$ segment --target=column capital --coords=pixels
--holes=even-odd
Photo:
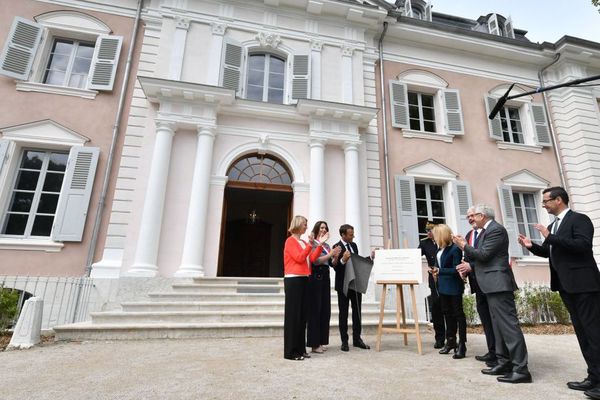
[[[344,153],[345,152],[354,151],[358,151],[358,150],[360,143],[359,141],[345,141],[343,144]]]
[[[227,28],[227,25],[223,23],[215,22],[213,22],[209,25],[211,25],[211,30],[213,35],[217,35],[222,36],[224,35]]]
[[[309,140],[309,144],[310,148],[316,147],[319,148],[323,148],[325,147],[327,143],[327,139],[319,138],[310,138]]]
[[[179,29],[188,30],[190,25],[190,19],[188,18],[178,16],[176,17],[175,18],[175,25],[176,29]]]
[[[315,51],[320,52],[322,51],[323,41],[314,39],[313,39],[311,40],[310,41],[310,45],[311,51]]]
[[[342,54],[343,56],[348,57],[352,57],[353,53],[355,50],[356,49],[352,46],[344,44],[344,45],[341,46]]]
[[[209,136],[213,138],[216,136],[216,126],[214,125],[203,124],[197,126],[197,132],[198,136]]]
[[[155,122],[156,130],[167,131],[169,131],[172,135],[174,134],[177,127],[176,123],[172,121],[163,120],[159,119],[155,119]]]

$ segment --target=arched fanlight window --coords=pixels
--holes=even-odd
[[[292,181],[290,174],[286,167],[278,160],[268,155],[263,155],[255,154],[242,158],[235,162],[228,172],[229,181],[279,184],[290,185]]]

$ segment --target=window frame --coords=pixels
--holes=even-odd
[[[532,241],[540,245],[544,242],[542,237],[534,239],[533,238],[532,232],[536,231],[531,228],[530,224],[537,224],[541,223],[540,214],[540,208],[537,204],[541,202],[541,199],[538,192],[520,190],[516,188],[512,189],[513,199],[518,196],[520,200],[520,207],[515,203],[515,209],[516,213],[521,215],[525,231],[524,235],[532,239]],[[533,222],[530,222],[527,216],[524,198],[525,195],[530,195],[532,198],[537,221]],[[523,247],[521,247],[522,253],[523,253],[521,257],[527,257],[533,255],[533,254]],[[519,228],[519,220],[516,216],[518,233],[522,233]]]
[[[418,212],[419,208],[417,203],[416,211],[417,221],[417,228],[419,225],[418,220],[420,219],[426,218],[427,221],[432,221],[435,223],[440,223],[439,220],[443,219],[442,223],[447,224],[448,220],[448,206],[446,194],[447,189],[445,183],[439,182],[429,182],[416,179],[414,184],[415,196],[416,202],[426,200],[427,215],[420,215]],[[442,218],[433,216],[433,202],[443,203],[444,217]],[[431,186],[435,186],[440,188],[442,195],[442,200],[433,200],[431,197]],[[425,185],[425,199],[417,197],[417,185]],[[426,232],[419,231],[418,234],[419,240],[427,236]]]
[[[244,77],[243,75],[244,83],[242,93],[244,98],[248,100],[257,101],[274,104],[288,104],[289,100],[287,95],[289,86],[288,67],[288,62],[287,57],[276,53],[265,51],[253,50],[248,52],[245,60]],[[253,56],[258,56],[261,55],[265,57],[263,75],[262,100],[252,99],[248,98],[248,88],[249,84],[248,81],[250,69],[250,58]],[[270,62],[268,61],[272,56],[282,61],[284,69],[283,74],[283,84],[282,103],[275,102],[268,101],[269,89],[268,81],[270,70]]]
[[[59,154],[66,154],[68,164],[69,149],[53,149],[28,146],[19,146],[15,152],[16,163],[15,167],[12,171],[12,184],[7,187],[6,198],[1,209],[0,220],[0,238],[17,239],[21,239],[26,240],[30,239],[43,240],[51,240],[52,230],[47,236],[31,235],[36,216],[40,215],[38,209],[41,197],[44,193],[43,187],[48,173],[48,166],[50,154],[54,153]],[[24,156],[27,151],[43,152],[45,155],[36,186],[30,210],[29,209],[24,235],[18,235],[3,233],[8,218],[11,213],[10,208],[13,196],[13,193],[17,191],[16,185],[19,178],[19,172],[22,170],[20,166]],[[53,215],[53,225],[57,214],[58,204],[58,199]],[[62,173],[63,177],[63,183],[66,176],[66,172],[67,164],[65,164],[65,169]],[[63,185],[61,182],[61,188],[58,193],[59,199],[63,190]]]
[[[409,127],[411,124],[411,120],[415,119],[411,118],[410,111],[410,107],[415,105],[410,103],[410,95],[411,93],[417,96],[417,100],[418,114],[419,129],[415,129],[411,128],[410,130],[420,132],[432,134],[438,133],[438,107],[436,107],[437,98],[437,94],[433,94],[425,93],[418,91],[408,90],[409,121]],[[423,100],[423,96],[431,97],[434,121],[427,120],[427,122],[433,122],[434,130],[432,131],[425,129],[425,124],[424,109]]]
[[[506,122],[507,131],[503,130],[504,143],[521,144],[526,144],[526,133],[523,127],[522,119],[521,114],[521,108],[509,105],[505,105],[499,112],[501,120],[502,122],[503,118]],[[517,121],[522,131],[518,132],[513,131],[511,121]],[[515,120],[510,117],[510,110],[515,110],[519,119]],[[522,142],[515,141],[515,135],[520,136]],[[507,134],[510,140],[506,140]]]
[[[72,89],[87,90],[87,82],[89,79],[89,74],[92,68],[93,52],[90,61],[90,65],[86,75],[86,83],[83,88],[68,85],[73,73],[73,67],[78,49],[83,44],[91,45],[92,51],[96,48],[96,43],[90,41],[56,36],[56,37],[51,38],[51,43],[49,43],[49,50],[46,58],[45,67],[39,71],[40,83],[45,85],[61,87],[68,89]],[[59,85],[46,82],[48,76],[50,64],[53,57],[52,50],[54,49],[55,45],[58,41],[71,42],[73,46],[69,55],[69,59],[65,74],[65,84]]]

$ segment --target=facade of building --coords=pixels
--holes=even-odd
[[[144,3],[143,19],[145,26],[137,83],[132,104],[103,253],[92,269],[92,277],[116,278],[120,276],[165,277],[228,276],[282,277],[282,250],[290,217],[299,214],[308,217],[310,228],[318,220],[327,220],[334,238],[341,223],[354,225],[361,253],[383,244],[378,136],[376,124],[375,67],[377,56],[374,41],[388,12],[375,6],[352,1],[177,1],[155,0]]]
[[[514,28],[511,19],[492,13],[474,20],[434,13],[423,2],[407,0],[402,7],[391,9],[392,21],[383,42],[383,84],[387,122],[387,133],[380,113],[381,149],[382,155],[387,141],[388,157],[382,156],[382,172],[389,168],[387,183],[384,173],[382,186],[390,188],[390,207],[385,207],[384,214],[390,228],[386,233],[398,247],[414,247],[425,234],[426,220],[448,224],[456,233],[464,235],[469,229],[465,216],[469,205],[484,202],[495,207],[498,219],[509,231],[514,271],[518,281],[549,282],[548,261],[532,255],[516,243],[519,232],[539,241],[543,239],[532,226],[537,223],[548,224],[551,220],[541,203],[543,188],[565,184],[573,195],[572,207],[589,215],[600,226],[594,202],[583,200],[597,192],[593,169],[582,168],[580,163],[591,164],[595,158],[595,137],[600,131],[598,112],[598,89],[591,87],[567,89],[548,93],[547,106],[543,94],[526,95],[508,101],[492,121],[487,118],[497,101],[514,84],[509,95],[523,94],[538,87],[598,74],[599,61],[598,44],[567,37],[554,44],[528,42],[525,31]]]
[[[135,1],[120,2],[119,6],[95,3],[84,8],[74,2],[24,0],[16,2],[5,2],[0,13],[0,36],[2,52],[0,58],[0,224],[0,275],[56,276],[83,276],[93,242],[92,237],[109,156],[114,125],[125,75],[125,66],[134,27]]]

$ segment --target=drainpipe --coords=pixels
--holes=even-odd
[[[383,44],[383,40],[388,28],[388,22],[383,22],[383,30],[378,43],[380,74],[380,82],[381,102],[383,133],[384,157],[384,170],[385,186],[387,209],[388,240],[391,241],[393,247],[393,225],[391,205],[391,195],[389,169],[388,146],[387,136],[388,132],[386,110],[386,100],[384,82]]]
[[[545,109],[545,113],[549,124],[550,136],[551,138],[555,156],[557,161],[561,186],[568,191],[561,158],[557,139],[555,133],[554,125],[549,112],[549,105],[546,93],[545,91],[542,95],[544,103]],[[559,60],[561,55],[561,54],[557,52],[552,62],[545,66],[541,68],[538,72],[538,79],[540,83],[540,87],[545,87],[544,79],[543,78],[543,74],[549,67],[553,65]]]
[[[141,12],[144,0],[138,0],[137,10],[131,38],[131,42],[127,58],[124,77],[118,102],[118,108],[113,127],[111,144],[109,153],[107,159],[107,165],[105,171],[102,189],[100,199],[97,207],[96,212],[92,236],[87,256],[86,265],[85,276],[90,276],[94,256],[96,249],[102,214],[104,209],[106,197],[108,189],[109,180],[120,126],[120,121],[124,107],[124,103],[127,89],[129,83],[131,66],[133,55],[133,49],[135,48],[138,28],[141,17]]]

